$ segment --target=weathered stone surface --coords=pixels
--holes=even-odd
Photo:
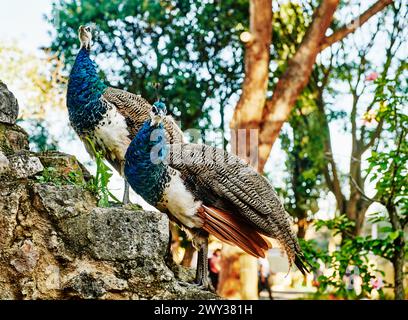
[[[36,265],[39,258],[39,254],[31,240],[24,240],[24,241],[20,248],[15,252],[14,257],[9,263],[20,273],[31,273],[34,269]]]
[[[110,260],[114,261],[133,260],[140,258],[150,257],[152,259],[157,259],[165,256],[167,245],[169,238],[169,222],[166,216],[161,213],[140,211],[136,212],[117,208],[108,209],[100,208],[95,208],[87,217],[87,232],[86,236],[90,242],[89,250],[91,255],[97,259]]]
[[[18,230],[17,229],[18,224],[17,215],[20,208],[20,203],[23,196],[27,194],[25,186],[18,183],[6,183],[2,182],[0,189],[0,254],[4,250],[12,245],[14,237]]]
[[[17,182],[3,184],[0,189],[0,298],[49,299],[87,298],[102,299],[217,299],[217,295],[198,289],[194,285],[181,286],[176,275],[184,274],[182,280],[190,279],[192,273],[183,271],[179,265],[173,271],[166,265],[165,260],[169,232],[167,216],[157,212],[135,211],[119,208],[96,208],[96,199],[87,191],[73,185],[63,185],[41,184],[29,181],[26,185]]]
[[[0,81],[0,122],[11,124],[15,123],[17,118],[19,109],[17,100],[4,83]]]
[[[61,181],[63,180],[73,182],[77,184],[83,183],[90,180],[91,176],[84,166],[77,161],[76,157],[71,155],[56,151],[48,151],[44,152],[38,153],[36,155],[40,160],[44,168],[48,169],[48,173],[51,179]]]
[[[5,156],[11,155],[21,150],[29,150],[28,136],[26,132],[20,127],[16,125],[12,125],[6,124],[0,122],[0,151],[4,153]]]
[[[4,155],[4,153],[0,151],[0,173],[1,175],[3,171],[4,172],[9,169],[9,162],[8,158]]]
[[[22,152],[8,157],[9,162],[9,166],[12,172],[12,176],[18,179],[31,177],[40,172],[43,171],[43,167],[38,157],[33,156],[28,152]]]

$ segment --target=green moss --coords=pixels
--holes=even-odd
[[[79,186],[84,187],[86,186],[86,182],[84,178],[84,173],[82,168],[75,156],[70,155],[55,151],[47,151],[36,154],[36,155],[40,160],[44,168],[42,173],[36,177],[37,181],[41,183],[52,183],[56,185],[70,184]]]

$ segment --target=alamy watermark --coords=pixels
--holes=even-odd
[[[161,162],[165,164],[190,164],[208,166],[215,164],[238,165],[244,161],[253,167],[256,167],[259,157],[259,150],[258,129],[243,129],[231,130],[231,150],[228,151],[223,148],[211,146],[213,140],[209,141],[203,138],[202,131],[197,129],[189,129],[184,132],[185,140],[188,141],[188,145],[178,143],[170,145],[167,143],[168,139],[167,133],[162,129],[154,129],[150,136],[150,140],[155,145],[151,148],[150,157],[152,163],[157,164]],[[213,136],[217,134],[213,130],[210,134]]]

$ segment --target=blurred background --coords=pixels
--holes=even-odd
[[[69,124],[65,98],[68,75],[79,48],[77,29],[82,24],[94,23],[96,28],[92,53],[102,76],[108,84],[142,95],[152,104],[159,95],[190,139],[189,129],[199,129],[199,142],[235,151],[233,130],[241,128],[255,129],[260,142],[255,165],[274,185],[293,220],[293,225],[313,271],[306,277],[288,265],[286,258],[276,244],[266,258],[258,261],[238,250],[212,239],[209,256],[211,279],[222,297],[244,299],[404,299],[407,295],[406,251],[408,214],[407,145],[408,117],[407,97],[408,55],[407,1],[340,1],[329,23],[313,13],[324,8],[326,1],[190,0],[159,1],[155,0],[0,0],[0,78],[18,98],[20,107],[19,123],[30,134],[30,145],[33,150],[58,150],[75,155],[93,174],[95,166]],[[195,265],[196,254],[183,232],[172,226],[174,260],[186,266]],[[122,195],[122,180],[115,172],[109,183],[110,191],[120,199]],[[153,209],[133,192],[130,199],[148,209]]]

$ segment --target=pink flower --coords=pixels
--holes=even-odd
[[[384,285],[383,280],[380,278],[373,279],[373,277],[370,281],[372,286],[373,286],[373,288],[377,290],[381,289]]]
[[[368,81],[373,81],[377,79],[379,75],[378,74],[377,72],[372,72],[366,76],[365,80]]]

